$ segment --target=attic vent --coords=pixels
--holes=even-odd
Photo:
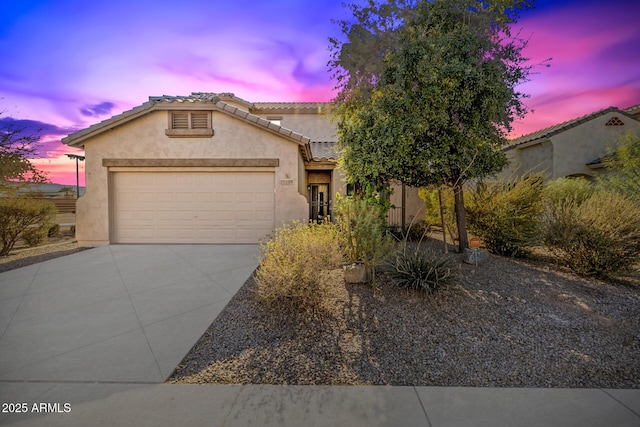
[[[623,126],[624,124],[624,123],[621,119],[616,116],[616,117],[611,118],[605,125],[606,126]]]
[[[165,132],[166,135],[170,137],[209,137],[213,136],[213,131],[211,123],[211,113],[207,111],[174,111],[169,113],[169,127]]]
[[[171,128],[174,129],[188,129],[189,127],[189,113],[173,113],[172,116],[172,121]]]

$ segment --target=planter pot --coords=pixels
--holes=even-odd
[[[347,283],[366,283],[370,281],[371,277],[370,273],[370,269],[363,264],[359,263],[355,263],[353,264],[344,266],[344,278]]]

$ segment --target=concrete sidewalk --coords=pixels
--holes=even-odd
[[[160,425],[263,426],[330,426],[337,425],[390,426],[534,426],[640,426],[640,390],[443,388],[431,387],[222,386],[170,385],[162,384],[256,267],[258,246],[242,245],[117,245],[93,249],[0,274],[0,425],[69,426],[156,426]]]

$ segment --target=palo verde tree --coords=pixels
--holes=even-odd
[[[527,42],[511,34],[510,25],[516,22],[519,10],[531,7],[531,2],[526,0],[393,0],[382,3],[370,0],[366,6],[350,5],[354,20],[338,21],[345,40],[330,39],[330,48],[333,54],[328,66],[333,70],[338,90],[334,108],[343,165],[350,180],[366,182],[375,179],[395,180],[411,186],[448,185],[454,189],[460,252],[468,246],[463,195],[463,186],[466,181],[495,174],[505,166],[506,159],[502,149],[513,120],[525,114],[524,95],[516,90],[517,85],[527,80],[531,68],[521,53]]]

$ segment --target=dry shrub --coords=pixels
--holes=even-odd
[[[326,293],[325,284],[322,279],[323,271],[335,269],[341,266],[343,257],[340,249],[338,229],[334,224],[302,224],[294,222],[292,225],[283,227],[275,230],[273,238],[261,244],[263,258],[255,275],[256,289],[256,295],[261,299],[271,303],[290,305],[305,310],[315,310],[319,308]]]
[[[25,198],[7,198],[0,198],[0,238],[2,245],[0,249],[0,256],[8,255],[13,248],[19,237],[23,237],[27,240],[28,244],[38,244],[47,237],[47,232],[53,223],[58,210],[52,202]]]
[[[543,241],[564,264],[579,274],[589,276],[614,276],[640,261],[640,207],[630,199],[619,194],[602,191],[597,191],[587,199],[569,198],[557,203],[553,208],[546,211],[545,215]]]
[[[482,239],[489,250],[502,255],[513,256],[522,256],[527,254],[529,245],[533,244],[539,236],[539,216],[542,211],[542,178],[534,176],[513,181],[496,182],[481,186],[471,195],[471,199],[466,209],[467,218],[470,230]]]
[[[588,199],[594,193],[595,188],[586,178],[580,177],[564,177],[554,179],[545,184],[543,191],[543,199],[546,209],[548,210],[560,205],[567,200],[571,200],[579,204]]]

